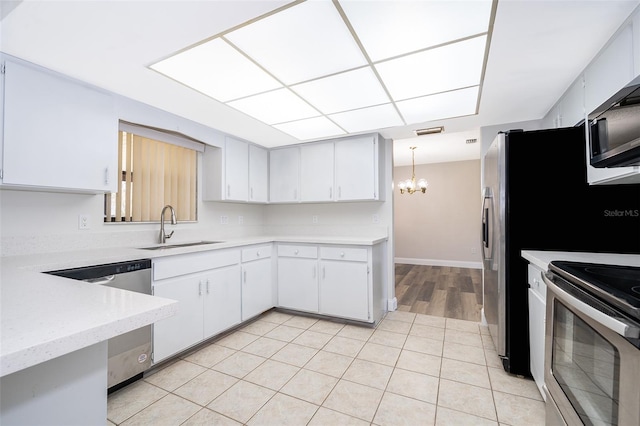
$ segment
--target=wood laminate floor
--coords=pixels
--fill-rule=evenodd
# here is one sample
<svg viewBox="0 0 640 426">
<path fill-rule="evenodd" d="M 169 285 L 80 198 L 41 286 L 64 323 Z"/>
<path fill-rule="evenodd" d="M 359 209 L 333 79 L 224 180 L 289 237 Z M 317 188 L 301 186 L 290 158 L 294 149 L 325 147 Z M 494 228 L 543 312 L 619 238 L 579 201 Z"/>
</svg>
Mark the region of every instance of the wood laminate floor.
<svg viewBox="0 0 640 426">
<path fill-rule="evenodd" d="M 482 298 L 482 278 L 481 269 L 460 268 L 456 267 L 401 264 L 395 264 L 395 288 L 398 305 L 398 310 L 424 314 L 479 322 L 481 318 Z"/>
</svg>

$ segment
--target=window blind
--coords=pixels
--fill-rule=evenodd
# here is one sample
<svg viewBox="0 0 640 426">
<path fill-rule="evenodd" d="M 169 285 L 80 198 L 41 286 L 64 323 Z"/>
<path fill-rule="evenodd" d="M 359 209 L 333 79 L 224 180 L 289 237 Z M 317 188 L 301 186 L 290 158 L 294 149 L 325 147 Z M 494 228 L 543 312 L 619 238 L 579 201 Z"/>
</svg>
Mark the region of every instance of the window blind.
<svg viewBox="0 0 640 426">
<path fill-rule="evenodd" d="M 105 201 L 105 222 L 136 222 L 159 221 L 162 208 L 168 204 L 173 206 L 179 221 L 195 221 L 197 217 L 197 151 L 124 131 L 119 131 L 119 157 L 118 164 L 121 183 L 117 194 L 107 194 Z"/>
</svg>

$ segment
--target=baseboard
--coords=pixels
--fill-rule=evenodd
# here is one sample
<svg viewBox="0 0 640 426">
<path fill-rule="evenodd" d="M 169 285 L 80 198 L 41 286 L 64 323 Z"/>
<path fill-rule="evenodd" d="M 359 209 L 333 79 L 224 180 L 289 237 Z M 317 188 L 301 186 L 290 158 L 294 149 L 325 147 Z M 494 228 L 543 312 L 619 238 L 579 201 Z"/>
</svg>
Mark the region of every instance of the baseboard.
<svg viewBox="0 0 640 426">
<path fill-rule="evenodd" d="M 407 258 L 394 258 L 395 263 L 418 265 L 433 266 L 444 266 L 465 268 L 476 269 L 482 269 L 482 262 L 455 261 L 455 260 L 427 259 Z"/>
</svg>

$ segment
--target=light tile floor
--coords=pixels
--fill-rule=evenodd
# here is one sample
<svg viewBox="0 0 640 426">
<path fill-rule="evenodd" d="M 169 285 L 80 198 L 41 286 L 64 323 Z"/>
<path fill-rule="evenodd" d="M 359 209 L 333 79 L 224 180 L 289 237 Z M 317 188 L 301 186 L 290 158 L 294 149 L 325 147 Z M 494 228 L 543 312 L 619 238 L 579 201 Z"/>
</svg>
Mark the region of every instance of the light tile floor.
<svg viewBox="0 0 640 426">
<path fill-rule="evenodd" d="M 391 312 L 374 328 L 269 311 L 248 325 L 195 352 L 186 355 L 139 381 L 110 395 L 108 399 L 108 425 L 317 425 L 326 426 L 349 425 L 544 425 L 545 406 L 533 380 L 508 375 L 502 368 L 487 329 L 478 323 L 399 311 Z"/>
</svg>

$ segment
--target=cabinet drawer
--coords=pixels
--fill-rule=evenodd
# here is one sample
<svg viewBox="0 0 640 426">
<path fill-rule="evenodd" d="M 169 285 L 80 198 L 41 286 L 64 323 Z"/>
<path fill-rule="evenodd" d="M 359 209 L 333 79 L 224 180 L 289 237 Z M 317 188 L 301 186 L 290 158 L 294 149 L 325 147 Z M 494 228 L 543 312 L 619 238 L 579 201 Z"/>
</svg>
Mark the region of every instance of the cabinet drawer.
<svg viewBox="0 0 640 426">
<path fill-rule="evenodd" d="M 257 246 L 248 248 L 242 250 L 242 254 L 241 258 L 243 263 L 255 260 L 271 257 L 272 245 L 265 245 L 261 246 Z"/>
<path fill-rule="evenodd" d="M 368 261 L 368 250 L 365 248 L 341 247 L 321 247 L 320 250 L 321 258 L 324 259 L 335 260 L 358 261 Z"/>
<path fill-rule="evenodd" d="M 288 257 L 311 258 L 317 258 L 318 254 L 318 249 L 316 246 L 294 245 L 278 245 L 277 250 L 278 256 L 283 257 Z"/>
<path fill-rule="evenodd" d="M 223 267 L 240 263 L 240 250 L 226 250 L 222 251 L 216 250 L 211 251 L 172 256 L 153 260 L 153 280 L 156 281 L 164 279 L 203 271 Z"/>
</svg>

